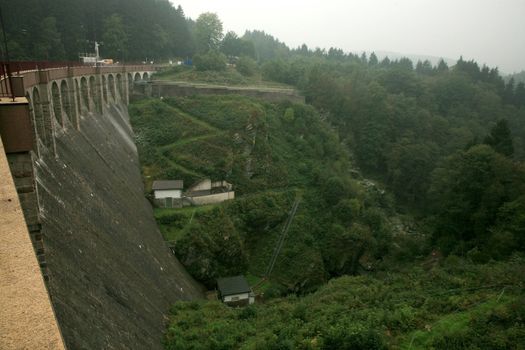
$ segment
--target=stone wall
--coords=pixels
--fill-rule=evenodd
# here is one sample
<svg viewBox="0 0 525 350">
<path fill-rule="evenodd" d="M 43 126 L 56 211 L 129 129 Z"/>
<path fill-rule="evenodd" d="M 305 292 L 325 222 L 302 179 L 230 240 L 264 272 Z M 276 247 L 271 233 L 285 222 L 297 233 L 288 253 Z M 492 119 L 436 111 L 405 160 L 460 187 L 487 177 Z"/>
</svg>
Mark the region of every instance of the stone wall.
<svg viewBox="0 0 525 350">
<path fill-rule="evenodd" d="M 253 88 L 243 87 L 209 86 L 202 84 L 197 84 L 179 83 L 159 81 L 153 81 L 151 84 L 151 95 L 154 97 L 168 97 L 200 95 L 240 95 L 263 99 L 272 102 L 278 102 L 284 100 L 288 100 L 297 103 L 304 103 L 305 101 L 304 96 L 299 95 L 297 91 L 292 89 Z"/>
</svg>

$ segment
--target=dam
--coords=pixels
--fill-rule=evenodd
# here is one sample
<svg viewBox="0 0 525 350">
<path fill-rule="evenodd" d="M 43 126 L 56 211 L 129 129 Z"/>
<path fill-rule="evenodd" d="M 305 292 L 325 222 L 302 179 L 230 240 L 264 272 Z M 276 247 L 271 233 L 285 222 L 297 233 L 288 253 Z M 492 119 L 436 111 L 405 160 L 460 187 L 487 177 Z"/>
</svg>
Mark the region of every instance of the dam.
<svg viewBox="0 0 525 350">
<path fill-rule="evenodd" d="M 50 319 L 55 318 L 59 329 L 54 332 L 44 331 L 40 334 L 33 334 L 26 324 L 19 323 L 20 329 L 25 329 L 25 338 L 45 338 L 54 335 L 48 344 L 58 344 L 61 336 L 67 349 L 161 349 L 169 306 L 177 301 L 203 298 L 202 287 L 188 274 L 166 246 L 156 225 L 150 203 L 145 198 L 137 153 L 126 107 L 132 94 L 134 82 L 148 79 L 155 70 L 155 66 L 145 66 L 66 67 L 22 72 L 14 77 L 17 103 L 8 103 L 4 97 L 0 106 L 0 134 L 25 221 L 25 228 L 20 228 L 20 222 L 10 221 L 13 230 L 31 238 L 32 250 L 25 249 L 26 261 L 36 261 L 40 269 L 32 269 L 33 281 L 45 281 L 39 289 L 45 288 L 54 314 L 44 313 Z M 8 348 L 10 333 L 5 329 L 0 329 L 0 348 Z M 0 261 L 3 266 L 11 259 L 7 251 Z M 9 185 L 7 179 L 2 179 L 2 185 Z M 42 318 L 44 324 L 52 322 Z M 45 296 L 40 303 L 45 306 Z"/>
</svg>

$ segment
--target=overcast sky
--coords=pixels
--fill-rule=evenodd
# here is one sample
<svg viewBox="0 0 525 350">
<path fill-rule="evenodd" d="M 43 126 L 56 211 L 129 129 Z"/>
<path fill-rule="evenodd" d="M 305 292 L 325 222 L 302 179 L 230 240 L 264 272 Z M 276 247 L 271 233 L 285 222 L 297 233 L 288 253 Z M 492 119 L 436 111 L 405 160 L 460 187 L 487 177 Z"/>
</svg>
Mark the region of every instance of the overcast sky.
<svg viewBox="0 0 525 350">
<path fill-rule="evenodd" d="M 466 59 L 474 59 L 479 63 L 499 67 L 502 72 L 509 73 L 525 70 L 525 0 L 323 0 L 295 0 L 291 1 L 279 0 L 170 0 L 176 5 L 181 5 L 187 16 L 196 19 L 201 12 L 214 12 L 218 14 L 226 31 L 232 30 L 241 36 L 245 30 L 259 29 L 273 35 L 291 47 L 296 47 L 305 42 L 311 48 L 319 47 L 323 48 L 338 47 L 350 52 L 382 51 L 435 56 L 457 59 L 461 54 Z"/>
</svg>

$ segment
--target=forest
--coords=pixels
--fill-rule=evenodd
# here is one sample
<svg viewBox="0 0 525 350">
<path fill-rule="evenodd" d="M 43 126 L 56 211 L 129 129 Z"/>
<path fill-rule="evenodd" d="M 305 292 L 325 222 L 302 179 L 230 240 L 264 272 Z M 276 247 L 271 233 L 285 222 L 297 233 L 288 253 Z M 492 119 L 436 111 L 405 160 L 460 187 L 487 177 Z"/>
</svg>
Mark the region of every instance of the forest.
<svg viewBox="0 0 525 350">
<path fill-rule="evenodd" d="M 157 221 L 167 240 L 175 244 L 177 257 L 199 281 L 212 288 L 217 277 L 244 273 L 267 302 L 242 310 L 233 310 L 214 302 L 175 305 L 166 340 L 167 348 L 193 348 L 358 349 L 407 348 L 498 349 L 513 348 L 525 340 L 522 285 L 525 224 L 525 87 L 518 77 L 504 79 L 497 70 L 460 57 L 455 65 L 422 61 L 378 59 L 375 54 L 350 54 L 337 49 L 310 49 L 304 45 L 293 50 L 265 32 L 251 31 L 239 39 L 253 43 L 253 51 L 224 53 L 224 42 L 195 57 L 193 68 L 176 68 L 161 74 L 163 79 L 181 79 L 230 84 L 276 84 L 293 87 L 304 93 L 308 107 L 286 103 L 272 104 L 240 97 L 200 96 L 138 102 L 131 107 L 132 120 L 140 138 L 139 149 L 148 179 L 176 176 L 191 181 L 198 176 L 222 177 L 235 184 L 240 197 L 233 202 L 216 207 L 176 211 L 156 210 Z M 301 207 L 270 280 L 258 285 L 293 199 L 301 198 Z M 185 123 L 177 122 L 180 136 L 157 145 L 159 128 L 150 127 L 170 116 L 186 117 Z M 186 123 L 193 118 L 208 123 L 210 138 L 196 140 L 189 134 L 199 129 Z M 253 166 L 248 174 L 244 170 L 248 157 Z M 514 267 L 513 272 L 489 272 Z M 400 292 L 412 285 L 410 296 Z M 226 62 L 238 63 L 235 68 L 227 67 Z M 203 333 L 214 335 L 204 341 Z"/>
<path fill-rule="evenodd" d="M 212 289 L 216 278 L 226 275 L 245 274 L 253 286 L 259 283 L 293 199 L 300 196 L 302 204 L 272 276 L 255 291 L 264 295 L 266 302 L 243 310 L 231 310 L 216 302 L 177 304 L 172 310 L 172 320 L 166 339 L 166 348 L 192 348 L 359 349 L 406 348 L 499 349 L 513 348 L 525 340 L 522 285 L 525 224 L 525 115 L 523 85 L 504 80 L 497 70 L 460 58 L 454 66 L 406 60 L 378 60 L 376 56 L 345 54 L 338 50 L 289 49 L 266 33 L 251 33 L 255 50 L 254 67 L 248 71 L 225 67 L 228 58 L 212 51 L 204 54 L 209 60 L 188 68 L 177 68 L 161 74 L 170 77 L 242 83 L 238 75 L 266 84 L 270 81 L 298 88 L 306 97 L 307 105 L 267 103 L 242 97 L 200 96 L 136 102 L 130 110 L 147 179 L 175 177 L 190 181 L 205 176 L 224 178 L 235 184 L 240 198 L 220 206 L 178 210 L 156 210 L 157 221 L 167 240 L 175 244 L 176 254 L 192 275 Z M 171 119 L 178 127 L 161 130 L 160 125 Z M 490 272 L 496 267 L 513 271 Z M 408 285 L 411 295 L 402 295 Z M 245 172 L 248 159 L 252 167 Z"/>
<path fill-rule="evenodd" d="M 94 41 L 101 43 L 100 52 L 102 57 L 111 58 L 115 61 L 147 61 L 191 55 L 194 51 L 193 42 L 190 32 L 192 21 L 186 18 L 180 6 L 176 8 L 167 0 L 36 0 L 20 1 L 2 0 L 0 3 L 5 21 L 9 51 L 11 60 L 70 61 L 79 61 L 79 54 L 94 53 Z"/>
<path fill-rule="evenodd" d="M 178 79 L 228 84 L 292 87 L 305 96 L 306 104 L 269 102 L 241 96 L 196 96 L 138 100 L 128 106 L 139 152 L 146 190 L 154 179 L 183 179 L 187 185 L 206 177 L 233 183 L 238 199 L 219 205 L 176 210 L 155 209 L 158 225 L 180 261 L 194 277 L 211 290 L 220 276 L 244 274 L 254 286 L 260 281 L 290 207 L 296 197 L 302 201 L 273 274 L 256 292 L 264 294 L 264 303 L 242 309 L 232 309 L 213 301 L 174 304 L 165 340 L 166 349 L 385 349 L 445 348 L 456 349 L 521 349 L 525 343 L 525 299 L 523 288 L 525 241 L 525 84 L 522 73 L 504 78 L 497 69 L 460 56 L 455 64 L 380 58 L 375 54 L 354 54 L 335 48 L 290 47 L 264 31 L 248 30 L 241 37 L 232 32 L 224 33 L 221 20 L 214 13 L 204 13 L 193 21 L 166 0 L 53 0 L 29 0 L 25 2 L 0 1 L 6 19 L 11 58 L 21 60 L 76 60 L 80 52 L 91 51 L 94 41 L 101 41 L 101 55 L 123 61 L 182 60 L 190 64 L 161 71 L 154 79 Z"/>
</svg>

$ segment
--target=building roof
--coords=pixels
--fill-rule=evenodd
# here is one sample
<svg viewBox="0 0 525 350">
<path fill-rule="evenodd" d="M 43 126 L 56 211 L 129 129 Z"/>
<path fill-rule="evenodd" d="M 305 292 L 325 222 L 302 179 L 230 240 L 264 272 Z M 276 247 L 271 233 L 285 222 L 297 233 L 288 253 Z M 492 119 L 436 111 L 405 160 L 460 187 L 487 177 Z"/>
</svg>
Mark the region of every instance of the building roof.
<svg viewBox="0 0 525 350">
<path fill-rule="evenodd" d="M 237 294 L 250 293 L 251 289 L 243 275 L 231 277 L 221 278 L 217 280 L 218 289 L 222 296 L 232 295 Z"/>
<path fill-rule="evenodd" d="M 152 190 L 171 190 L 178 189 L 182 190 L 183 188 L 183 180 L 156 180 L 158 181 L 154 181 L 152 186 Z"/>
</svg>

